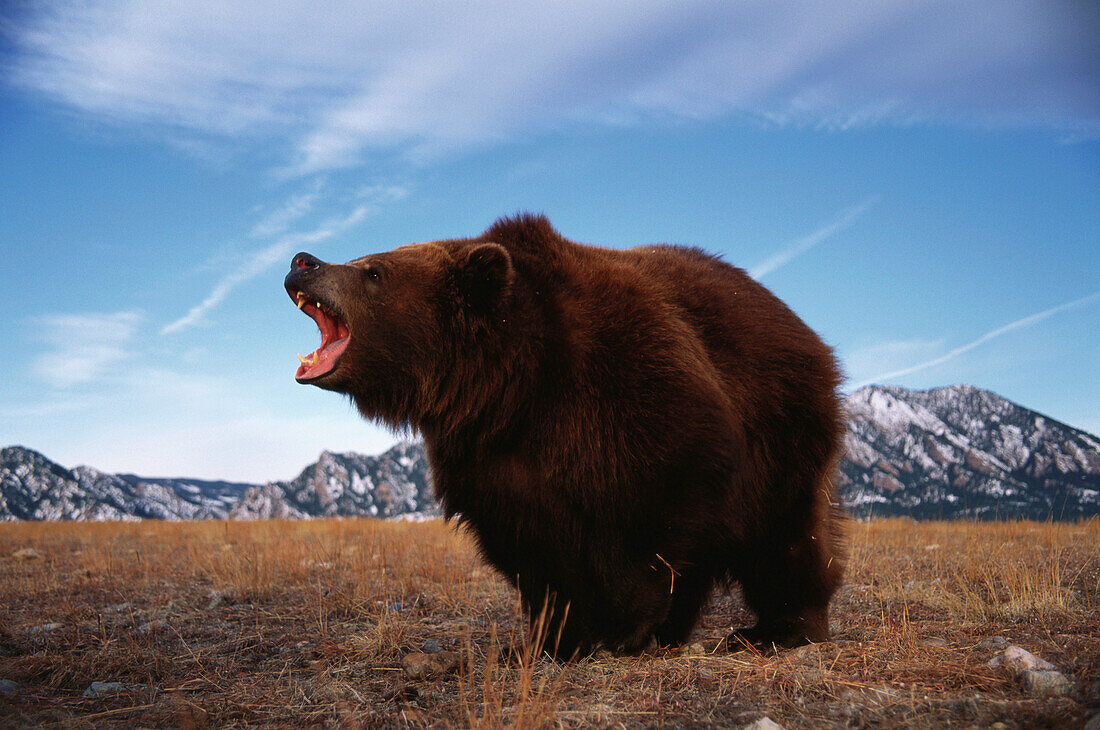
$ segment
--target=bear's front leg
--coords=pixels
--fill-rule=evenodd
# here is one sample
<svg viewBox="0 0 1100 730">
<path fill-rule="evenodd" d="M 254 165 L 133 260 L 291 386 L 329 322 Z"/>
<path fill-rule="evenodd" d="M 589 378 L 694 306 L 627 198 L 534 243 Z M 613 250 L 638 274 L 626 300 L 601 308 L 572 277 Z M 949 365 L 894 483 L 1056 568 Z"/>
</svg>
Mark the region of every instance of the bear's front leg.
<svg viewBox="0 0 1100 730">
<path fill-rule="evenodd" d="M 530 619 L 534 635 L 542 634 L 544 650 L 561 660 L 586 654 L 601 646 L 619 653 L 637 653 L 645 649 L 669 622 L 670 612 L 674 604 L 673 587 L 679 590 L 669 569 L 655 558 L 654 565 L 635 566 L 601 574 L 593 569 L 568 593 L 536 579 L 525 580 L 521 575 L 519 584 Z M 690 621 L 689 632 L 702 598 L 693 597 L 690 620 L 684 615 L 673 622 L 677 632 L 681 632 L 683 624 Z M 694 590 L 688 582 L 683 588 Z M 575 573 L 571 577 L 575 582 L 578 577 Z"/>
</svg>

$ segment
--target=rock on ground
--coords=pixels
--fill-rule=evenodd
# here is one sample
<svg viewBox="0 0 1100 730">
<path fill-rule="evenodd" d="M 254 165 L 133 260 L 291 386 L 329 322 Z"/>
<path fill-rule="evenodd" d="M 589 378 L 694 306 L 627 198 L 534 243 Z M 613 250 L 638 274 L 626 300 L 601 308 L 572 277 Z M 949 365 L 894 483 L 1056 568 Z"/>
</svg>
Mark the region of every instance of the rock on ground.
<svg viewBox="0 0 1100 730">
<path fill-rule="evenodd" d="M 99 698 L 108 695 L 126 692 L 137 692 L 144 691 L 148 689 L 147 685 L 118 682 L 105 682 L 93 681 L 84 692 L 83 696 L 87 698 Z"/>
<path fill-rule="evenodd" d="M 1021 680 L 1028 694 L 1033 696 L 1069 694 L 1074 686 L 1073 681 L 1057 670 L 1056 666 L 1018 646 L 1012 645 L 988 662 L 988 666 L 995 668 L 1002 668 Z"/>
<path fill-rule="evenodd" d="M 772 720 L 766 716 L 761 718 L 750 724 L 743 726 L 742 730 L 783 730 L 782 726 Z"/>
<path fill-rule="evenodd" d="M 995 668 L 1002 667 L 1014 674 L 1019 675 L 1026 671 L 1034 670 L 1043 671 L 1053 671 L 1057 669 L 1053 664 L 1044 660 L 1016 645 L 1010 645 L 1000 654 L 989 661 L 988 666 Z"/>
<path fill-rule="evenodd" d="M 64 624 L 57 622 L 52 622 L 43 624 L 31 627 L 27 630 L 31 634 L 43 634 L 57 631 L 64 628 Z"/>
<path fill-rule="evenodd" d="M 985 639 L 978 643 L 977 648 L 982 649 L 988 649 L 998 651 L 1002 651 L 1009 647 L 1009 643 L 1003 636 L 993 636 Z"/>
<path fill-rule="evenodd" d="M 1058 671 L 1046 670 L 1027 670 L 1021 677 L 1025 688 L 1030 695 L 1064 695 L 1072 691 L 1074 685 L 1073 681 Z"/>
<path fill-rule="evenodd" d="M 456 652 L 440 651 L 435 653 L 429 654 L 422 652 L 414 652 L 405 656 L 402 661 L 403 668 L 407 676 L 411 679 L 423 679 L 440 676 L 458 668 L 460 658 Z"/>
</svg>

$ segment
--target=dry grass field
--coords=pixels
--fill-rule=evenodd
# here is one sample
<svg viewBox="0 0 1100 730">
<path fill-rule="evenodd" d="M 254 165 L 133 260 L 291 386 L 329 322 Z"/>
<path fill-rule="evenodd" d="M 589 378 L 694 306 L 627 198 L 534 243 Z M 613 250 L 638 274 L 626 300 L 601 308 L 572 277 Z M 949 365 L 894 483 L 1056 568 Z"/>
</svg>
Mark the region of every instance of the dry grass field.
<svg viewBox="0 0 1100 730">
<path fill-rule="evenodd" d="M 481 563 L 468 537 L 440 522 L 396 523 L 361 519 L 289 522 L 109 523 L 24 523 L 0 525 L 0 682 L 0 727 L 450 727 L 637 727 L 744 726 L 765 716 L 785 727 L 1079 727 L 1100 710 L 1100 521 L 1072 524 L 1004 523 L 914 523 L 898 520 L 853 523 L 848 584 L 833 603 L 834 641 L 774 655 L 714 649 L 732 627 L 752 622 L 736 595 L 715 597 L 690 646 L 683 650 L 654 649 L 638 657 L 598 654 L 561 665 L 544 658 L 527 644 L 513 591 Z M 988 662 L 1005 647 L 998 636 L 1053 663 L 1073 684 L 1062 694 L 1038 693 Z M 433 665 L 438 673 L 413 677 Z M 105 689 L 92 682 L 121 682 Z"/>
</svg>

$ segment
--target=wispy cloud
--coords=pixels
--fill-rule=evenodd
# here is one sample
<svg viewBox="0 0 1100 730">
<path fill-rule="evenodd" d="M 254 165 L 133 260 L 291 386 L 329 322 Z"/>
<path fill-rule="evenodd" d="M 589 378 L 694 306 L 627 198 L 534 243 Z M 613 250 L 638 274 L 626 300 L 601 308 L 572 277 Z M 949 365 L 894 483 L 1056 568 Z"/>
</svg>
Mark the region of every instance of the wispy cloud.
<svg viewBox="0 0 1100 730">
<path fill-rule="evenodd" d="M 369 206 L 372 211 L 379 209 L 383 205 L 400 201 L 407 197 L 410 191 L 407 186 L 388 184 L 363 185 L 354 192 L 356 199 L 363 201 Z"/>
<path fill-rule="evenodd" d="M 749 273 L 754 278 L 759 279 L 786 264 L 796 257 L 804 253 L 825 240 L 848 228 L 851 224 L 877 202 L 878 197 L 872 197 L 844 210 L 832 220 L 811 233 L 798 239 L 785 249 L 774 255 L 752 269 Z"/>
<path fill-rule="evenodd" d="M 944 351 L 945 341 L 941 339 L 928 339 L 917 338 L 906 340 L 895 340 L 871 344 L 841 353 L 845 371 L 851 379 L 861 381 L 875 374 L 905 367 L 914 362 L 920 362 L 931 359 Z"/>
<path fill-rule="evenodd" d="M 54 388 L 67 388 L 94 380 L 126 360 L 129 355 L 128 347 L 144 317 L 138 311 L 122 311 L 113 313 L 89 313 L 49 315 L 36 318 L 35 325 L 49 348 L 31 362 L 31 373 Z"/>
<path fill-rule="evenodd" d="M 994 339 L 1014 331 L 1032 326 L 1055 315 L 1093 303 L 1100 300 L 1100 290 L 1088 295 L 1019 319 L 990 331 L 964 345 L 955 348 L 943 355 L 906 367 L 882 373 L 849 386 L 854 389 L 877 383 L 881 383 L 944 364 Z"/>
<path fill-rule="evenodd" d="M 168 135 L 208 135 L 256 144 L 282 143 L 293 168 L 300 173 L 357 165 L 372 153 L 430 155 L 578 123 L 609 124 L 738 116 L 770 124 L 845 129 L 882 124 L 944 123 L 977 126 L 1042 126 L 1085 137 L 1100 135 L 1100 74 L 1088 4 L 1045 0 L 990 4 L 903 0 L 887 3 L 856 1 L 823 4 L 794 0 L 693 3 L 686 7 L 662 2 L 617 3 L 576 0 L 526 5 L 490 0 L 457 10 L 434 4 L 365 5 L 353 0 L 335 0 L 321 14 L 307 3 L 280 3 L 276 12 L 238 1 L 106 0 L 83 4 L 44 0 L 27 6 L 11 23 L 15 52 L 4 64 L 14 82 L 103 119 L 158 128 Z"/>
<path fill-rule="evenodd" d="M 312 191 L 296 194 L 287 199 L 282 206 L 270 212 L 254 225 L 250 233 L 253 238 L 266 238 L 280 234 L 286 231 L 290 224 L 309 213 L 320 194 L 319 190 L 315 187 Z"/>
<path fill-rule="evenodd" d="M 224 301 L 237 286 L 263 273 L 277 263 L 286 263 L 294 250 L 304 245 L 326 240 L 350 228 L 364 219 L 370 210 L 369 205 L 361 204 L 344 217 L 331 219 L 312 231 L 284 235 L 275 243 L 252 253 L 240 266 L 220 280 L 203 300 L 191 308 L 186 314 L 162 327 L 160 331 L 162 335 L 172 334 L 196 325 L 214 308 Z"/>
</svg>

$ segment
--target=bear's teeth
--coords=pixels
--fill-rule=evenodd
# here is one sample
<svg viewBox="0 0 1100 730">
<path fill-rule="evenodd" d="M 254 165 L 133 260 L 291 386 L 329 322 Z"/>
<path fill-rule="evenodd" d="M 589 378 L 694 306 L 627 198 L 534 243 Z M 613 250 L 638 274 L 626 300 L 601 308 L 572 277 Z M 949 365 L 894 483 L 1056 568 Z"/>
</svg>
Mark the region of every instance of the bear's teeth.
<svg viewBox="0 0 1100 730">
<path fill-rule="evenodd" d="M 319 356 L 317 352 L 314 352 L 307 358 L 298 353 L 298 358 L 301 364 L 306 365 L 316 365 L 319 361 Z"/>
</svg>

